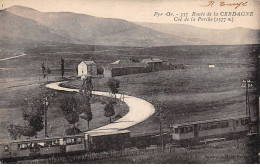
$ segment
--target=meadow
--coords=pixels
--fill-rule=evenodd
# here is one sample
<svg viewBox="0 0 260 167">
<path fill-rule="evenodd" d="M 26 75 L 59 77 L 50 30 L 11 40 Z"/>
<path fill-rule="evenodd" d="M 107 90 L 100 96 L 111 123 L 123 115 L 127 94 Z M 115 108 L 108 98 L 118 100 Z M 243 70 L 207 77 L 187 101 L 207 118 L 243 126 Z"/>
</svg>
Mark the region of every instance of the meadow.
<svg viewBox="0 0 260 167">
<path fill-rule="evenodd" d="M 21 121 L 21 115 L 19 109 L 20 105 L 20 101 L 33 95 L 46 92 L 44 85 L 48 80 L 42 78 L 41 69 L 42 62 L 53 71 L 49 77 L 49 81 L 55 81 L 60 80 L 60 60 L 62 56 L 65 61 L 65 78 L 76 76 L 76 67 L 79 62 L 83 60 L 93 60 L 101 67 L 118 59 L 134 57 L 140 60 L 144 58 L 159 57 L 168 59 L 174 64 L 185 64 L 185 70 L 173 70 L 123 76 L 116 77 L 120 82 L 120 92 L 145 99 L 154 104 L 160 103 L 164 114 L 163 127 L 165 132 L 169 132 L 169 125 L 175 123 L 194 121 L 235 116 L 245 115 L 245 89 L 241 88 L 241 83 L 243 79 L 257 80 L 257 57 L 259 54 L 259 45 L 216 46 L 174 46 L 147 48 L 139 48 L 92 46 L 61 44 L 44 44 L 36 46 L 30 45 L 22 48 L 22 52 L 27 56 L 0 62 L 0 68 L 8 68 L 8 70 L 0 70 L 1 84 L 0 97 L 0 108 L 1 112 L 0 129 L 0 134 L 5 134 L 7 124 Z M 145 121 L 130 128 L 133 136 L 154 133 L 159 134 L 159 114 L 158 112 Z M 94 80 L 94 90 L 109 90 L 105 85 L 107 80 L 106 78 L 98 78 Z M 257 87 L 250 90 L 250 108 L 253 115 L 256 113 L 256 91 Z M 207 148 L 199 146 L 193 149 L 193 154 L 198 155 L 198 160 L 193 162 L 208 162 L 199 154 L 208 152 Z M 62 122 L 66 122 L 59 111 L 55 107 L 51 107 L 49 112 L 55 114 L 49 117 L 55 122 L 55 118 L 60 118 Z M 242 141 L 236 141 L 225 145 L 225 151 L 228 152 L 234 149 L 236 143 Z M 71 80 L 67 86 L 77 87 L 81 85 L 81 80 Z M 239 147 L 242 155 L 246 157 L 250 154 L 250 148 Z M 220 158 L 209 162 L 229 162 L 229 158 Z M 13 56 L 14 52 L 5 52 L 0 56 L 5 57 Z M 92 107 L 99 111 L 103 109 L 100 103 Z M 248 159 L 238 160 L 231 161 L 241 163 L 249 161 Z M 243 138 L 242 145 L 245 145 L 249 141 Z M 54 125 L 59 132 L 62 126 L 58 125 Z M 208 68 L 209 64 L 214 64 L 216 68 Z M 17 47 L 15 54 L 19 54 L 19 47 Z M 180 151 L 184 156 L 188 153 Z M 213 152 L 220 148 L 213 148 Z M 0 139 L 8 137 L 4 135 Z M 219 151 L 219 155 L 224 152 Z"/>
</svg>

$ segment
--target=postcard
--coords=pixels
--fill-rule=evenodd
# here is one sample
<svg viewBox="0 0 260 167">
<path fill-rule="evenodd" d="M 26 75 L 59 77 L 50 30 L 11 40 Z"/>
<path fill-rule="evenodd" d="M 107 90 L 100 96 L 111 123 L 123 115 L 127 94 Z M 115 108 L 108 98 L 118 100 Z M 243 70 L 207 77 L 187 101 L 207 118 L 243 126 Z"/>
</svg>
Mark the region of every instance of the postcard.
<svg viewBox="0 0 260 167">
<path fill-rule="evenodd" d="M 0 0 L 0 162 L 4 164 L 69 164 L 228 164 L 252 164 L 259 163 L 260 147 L 259 130 L 260 28 L 260 0 L 101 0 L 97 1 L 91 0 Z"/>
</svg>

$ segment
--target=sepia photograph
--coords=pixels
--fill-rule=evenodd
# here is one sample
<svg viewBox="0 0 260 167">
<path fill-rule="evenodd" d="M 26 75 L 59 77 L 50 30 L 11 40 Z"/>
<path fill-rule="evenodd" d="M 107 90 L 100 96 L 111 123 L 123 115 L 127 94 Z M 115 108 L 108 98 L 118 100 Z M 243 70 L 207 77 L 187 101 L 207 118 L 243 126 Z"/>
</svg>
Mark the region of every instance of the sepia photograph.
<svg viewBox="0 0 260 167">
<path fill-rule="evenodd" d="M 259 122 L 260 92 L 260 0 L 90 0 L 0 0 L 0 164 L 176 164 L 259 164 L 260 154 Z"/>
</svg>

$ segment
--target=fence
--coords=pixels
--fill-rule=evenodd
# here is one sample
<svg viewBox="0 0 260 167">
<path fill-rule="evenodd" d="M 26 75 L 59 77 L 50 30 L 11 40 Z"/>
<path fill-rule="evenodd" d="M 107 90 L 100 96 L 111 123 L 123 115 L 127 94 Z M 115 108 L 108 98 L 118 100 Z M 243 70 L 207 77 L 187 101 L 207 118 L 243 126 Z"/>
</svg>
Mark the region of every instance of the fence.
<svg viewBox="0 0 260 167">
<path fill-rule="evenodd" d="M 44 159 L 27 160 L 19 161 L 16 163 L 21 164 L 55 164 L 74 163 L 90 161 L 106 159 L 112 158 L 123 157 L 140 155 L 147 154 L 153 154 L 165 152 L 171 152 L 173 149 L 174 148 L 170 146 L 163 149 L 162 149 L 159 147 L 154 148 L 138 149 L 127 149 L 120 151 L 113 151 L 97 153 L 87 153 L 76 155 L 67 155 L 56 157 L 52 157 Z"/>
</svg>

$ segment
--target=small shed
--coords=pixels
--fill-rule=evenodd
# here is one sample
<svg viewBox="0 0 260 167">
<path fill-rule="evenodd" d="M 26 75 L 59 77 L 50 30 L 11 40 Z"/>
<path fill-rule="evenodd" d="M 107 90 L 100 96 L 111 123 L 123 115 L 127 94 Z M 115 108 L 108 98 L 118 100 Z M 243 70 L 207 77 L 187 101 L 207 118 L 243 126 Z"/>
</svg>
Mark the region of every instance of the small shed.
<svg viewBox="0 0 260 167">
<path fill-rule="evenodd" d="M 93 76 L 97 75 L 97 66 L 95 62 L 93 61 L 83 61 L 79 63 L 78 66 L 78 76 L 81 77 L 89 76 Z"/>
</svg>

